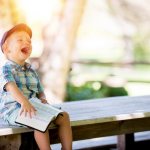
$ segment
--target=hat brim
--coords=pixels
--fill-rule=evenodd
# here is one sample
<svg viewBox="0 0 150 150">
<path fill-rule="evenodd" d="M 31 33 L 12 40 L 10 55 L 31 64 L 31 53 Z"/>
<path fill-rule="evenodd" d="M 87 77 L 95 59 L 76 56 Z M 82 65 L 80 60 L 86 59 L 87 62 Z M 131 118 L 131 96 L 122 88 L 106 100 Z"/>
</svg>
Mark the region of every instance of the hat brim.
<svg viewBox="0 0 150 150">
<path fill-rule="evenodd" d="M 1 40 L 1 44 L 0 42 L 2 52 L 3 52 L 3 48 L 2 47 L 8 37 L 13 33 L 19 31 L 25 31 L 27 34 L 28 32 L 28 34 L 30 37 L 31 39 L 32 35 L 32 31 L 30 27 L 23 23 L 19 24 L 18 24 L 9 30 L 4 33 Z"/>
</svg>

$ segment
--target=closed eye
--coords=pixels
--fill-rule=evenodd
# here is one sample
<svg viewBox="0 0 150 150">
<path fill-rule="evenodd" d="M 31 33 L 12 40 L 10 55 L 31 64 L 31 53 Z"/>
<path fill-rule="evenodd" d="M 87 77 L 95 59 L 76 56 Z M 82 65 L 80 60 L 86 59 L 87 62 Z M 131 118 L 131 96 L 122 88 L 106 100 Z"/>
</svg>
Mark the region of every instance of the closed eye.
<svg viewBox="0 0 150 150">
<path fill-rule="evenodd" d="M 20 39 L 17 39 L 17 41 L 22 42 L 24 40 Z"/>
</svg>

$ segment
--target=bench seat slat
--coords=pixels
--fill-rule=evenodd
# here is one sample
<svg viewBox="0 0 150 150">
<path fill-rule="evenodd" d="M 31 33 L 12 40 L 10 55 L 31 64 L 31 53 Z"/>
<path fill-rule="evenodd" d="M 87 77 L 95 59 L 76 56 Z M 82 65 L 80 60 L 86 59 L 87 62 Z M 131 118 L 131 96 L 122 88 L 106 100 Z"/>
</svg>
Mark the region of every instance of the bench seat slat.
<svg viewBox="0 0 150 150">
<path fill-rule="evenodd" d="M 62 111 L 63 110 L 67 111 L 70 115 L 71 123 L 72 126 L 76 126 L 80 125 L 91 124 L 99 123 L 116 121 L 140 118 L 150 117 L 150 96 L 139 96 L 135 97 L 124 96 L 120 97 L 115 97 L 98 99 L 90 100 L 77 101 L 73 102 L 68 102 L 61 104 L 58 105 L 62 107 Z M 0 130 L 0 135 L 18 133 L 31 131 L 31 129 L 15 127 L 10 127 L 3 129 Z"/>
<path fill-rule="evenodd" d="M 142 96 L 132 97 L 128 96 L 108 98 L 89 100 L 78 101 L 72 102 L 68 102 L 61 104 L 57 106 L 61 106 L 62 110 L 66 111 L 69 113 L 71 121 L 71 125 L 73 130 L 73 139 L 76 140 L 88 139 L 93 138 L 107 136 L 123 134 L 127 134 L 137 132 L 150 130 L 150 96 L 146 95 L 148 96 Z M 7 136 L 16 134 L 17 135 L 22 134 L 27 132 L 31 132 L 34 130 L 24 127 L 17 127 L 4 125 L 0 119 L 0 136 Z M 54 140 L 56 143 L 57 139 L 57 135 L 58 136 L 56 133 L 57 128 L 53 125 L 49 127 L 51 136 Z"/>
</svg>

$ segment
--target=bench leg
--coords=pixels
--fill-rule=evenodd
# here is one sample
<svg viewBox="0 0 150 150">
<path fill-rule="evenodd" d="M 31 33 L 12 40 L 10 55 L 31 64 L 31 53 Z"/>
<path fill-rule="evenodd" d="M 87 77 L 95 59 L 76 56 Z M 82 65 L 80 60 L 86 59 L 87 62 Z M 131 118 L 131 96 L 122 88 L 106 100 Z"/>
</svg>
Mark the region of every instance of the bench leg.
<svg viewBox="0 0 150 150">
<path fill-rule="evenodd" d="M 132 134 L 128 134 L 118 135 L 118 139 L 116 140 L 118 140 L 117 145 L 117 150 L 130 150 L 134 149 L 134 133 L 130 133 Z"/>
<path fill-rule="evenodd" d="M 21 136 L 21 145 L 19 149 L 20 150 L 39 150 L 34 138 L 33 132 L 28 132 L 30 133 L 22 133 Z"/>
<path fill-rule="evenodd" d="M 19 134 L 15 134 L 17 135 L 10 135 L 4 136 L 0 136 L 0 150 L 18 150 L 21 144 L 21 135 Z"/>
</svg>

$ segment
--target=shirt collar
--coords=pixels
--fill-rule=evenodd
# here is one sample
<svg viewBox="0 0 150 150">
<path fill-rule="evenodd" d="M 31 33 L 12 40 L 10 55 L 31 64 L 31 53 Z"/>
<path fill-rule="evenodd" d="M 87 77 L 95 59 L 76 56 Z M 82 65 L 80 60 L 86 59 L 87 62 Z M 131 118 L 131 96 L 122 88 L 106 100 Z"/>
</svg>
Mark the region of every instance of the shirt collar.
<svg viewBox="0 0 150 150">
<path fill-rule="evenodd" d="M 28 70 L 32 67 L 31 66 L 29 63 L 25 62 L 25 64 L 23 66 L 16 63 L 16 62 L 9 60 L 6 62 L 11 65 L 15 68 L 23 71 Z"/>
</svg>

